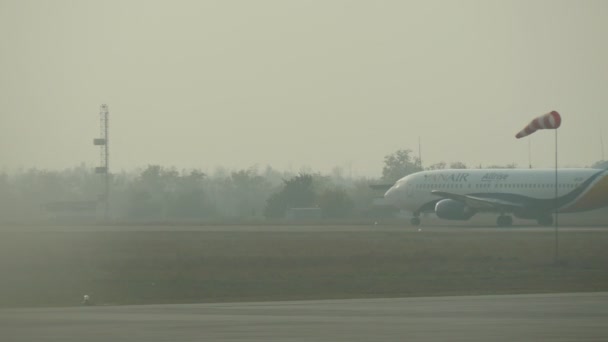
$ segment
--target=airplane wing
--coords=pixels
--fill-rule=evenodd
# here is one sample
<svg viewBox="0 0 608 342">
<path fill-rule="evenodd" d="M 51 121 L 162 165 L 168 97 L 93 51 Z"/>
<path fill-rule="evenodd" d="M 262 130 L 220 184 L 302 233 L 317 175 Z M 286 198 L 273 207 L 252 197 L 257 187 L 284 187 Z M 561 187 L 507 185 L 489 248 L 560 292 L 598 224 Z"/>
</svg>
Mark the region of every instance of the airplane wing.
<svg viewBox="0 0 608 342">
<path fill-rule="evenodd" d="M 499 199 L 457 194 L 435 190 L 430 191 L 435 195 L 448 199 L 450 199 L 464 203 L 468 206 L 475 209 L 486 210 L 490 209 L 501 210 L 523 209 L 525 204 L 511 201 L 503 200 Z"/>
</svg>

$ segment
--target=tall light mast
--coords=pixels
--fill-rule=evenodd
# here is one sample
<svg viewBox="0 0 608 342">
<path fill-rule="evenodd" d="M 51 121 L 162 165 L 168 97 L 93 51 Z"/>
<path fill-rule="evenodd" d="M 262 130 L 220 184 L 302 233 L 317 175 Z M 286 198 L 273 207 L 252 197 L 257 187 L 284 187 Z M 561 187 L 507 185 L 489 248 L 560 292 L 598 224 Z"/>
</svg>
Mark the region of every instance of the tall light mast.
<svg viewBox="0 0 608 342">
<path fill-rule="evenodd" d="M 100 166 L 95 168 L 95 172 L 102 175 L 104 180 L 104 193 L 100 195 L 100 199 L 102 199 L 104 203 L 104 217 L 106 221 L 109 219 L 110 213 L 109 199 L 110 185 L 109 160 L 109 112 L 108 105 L 102 104 L 100 108 L 100 138 L 94 138 L 94 145 L 100 146 Z"/>
</svg>

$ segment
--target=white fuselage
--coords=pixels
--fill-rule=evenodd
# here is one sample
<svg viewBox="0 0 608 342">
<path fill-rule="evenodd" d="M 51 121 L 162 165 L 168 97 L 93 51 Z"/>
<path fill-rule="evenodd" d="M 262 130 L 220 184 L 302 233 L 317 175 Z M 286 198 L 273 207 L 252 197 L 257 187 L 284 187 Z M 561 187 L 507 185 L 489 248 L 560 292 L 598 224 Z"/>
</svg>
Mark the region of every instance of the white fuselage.
<svg viewBox="0 0 608 342">
<path fill-rule="evenodd" d="M 385 197 L 387 203 L 407 211 L 416 213 L 426 204 L 438 199 L 437 195 L 430 192 L 434 190 L 462 195 L 497 194 L 510 194 L 524 196 L 535 199 L 550 199 L 556 197 L 556 169 L 451 169 L 442 170 L 423 171 L 409 175 L 397 181 L 394 186 L 386 192 Z M 606 189 L 608 182 L 608 177 L 603 170 L 593 169 L 559 169 L 557 173 L 557 197 L 563 196 L 572 192 L 579 187 L 585 187 L 572 196 L 574 202 L 586 196 L 589 203 L 582 207 L 573 203 L 562 205 L 560 210 L 567 211 L 577 211 L 593 209 L 605 205 L 607 194 L 598 200 L 586 195 L 595 188 L 594 194 L 598 192 L 596 188 Z M 592 176 L 604 172 L 602 174 L 587 182 Z M 569 206 L 578 210 L 568 210 Z"/>
</svg>

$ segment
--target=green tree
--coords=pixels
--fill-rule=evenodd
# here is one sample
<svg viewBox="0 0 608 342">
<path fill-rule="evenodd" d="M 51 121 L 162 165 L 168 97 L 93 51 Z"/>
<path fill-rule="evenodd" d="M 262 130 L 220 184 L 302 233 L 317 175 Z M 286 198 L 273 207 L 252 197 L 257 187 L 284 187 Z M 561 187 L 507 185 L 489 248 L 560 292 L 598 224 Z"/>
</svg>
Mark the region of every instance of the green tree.
<svg viewBox="0 0 608 342">
<path fill-rule="evenodd" d="M 262 211 L 264 208 L 266 198 L 269 196 L 271 189 L 270 183 L 263 177 L 259 175 L 256 168 L 253 167 L 246 170 L 241 170 L 231 173 L 231 180 L 233 188 L 234 196 L 236 198 L 235 205 L 235 212 L 238 217 L 253 217 L 261 215 Z"/>
<path fill-rule="evenodd" d="M 412 156 L 412 150 L 408 149 L 403 150 L 399 150 L 389 155 L 385 156 L 384 161 L 384 165 L 382 173 L 382 180 L 388 182 L 394 182 L 405 176 L 422 170 L 420 159 Z"/>
<path fill-rule="evenodd" d="M 299 175 L 288 180 L 284 180 L 283 188 L 278 192 L 269 197 L 265 210 L 265 216 L 271 218 L 276 218 L 283 217 L 289 208 L 295 208 L 312 207 L 314 204 L 316 195 L 315 194 L 313 186 L 313 176 L 310 174 L 299 174 Z"/>
<path fill-rule="evenodd" d="M 323 217 L 328 218 L 344 218 L 350 215 L 354 206 L 353 202 L 345 191 L 340 188 L 335 188 L 333 189 L 326 189 L 319 195 L 318 204 L 322 211 Z"/>
<path fill-rule="evenodd" d="M 130 217 L 142 219 L 193 219 L 207 217 L 213 210 L 213 206 L 206 199 L 206 194 L 204 190 L 204 182 L 206 175 L 199 170 L 184 171 L 180 174 L 175 168 L 167 168 L 157 165 L 148 165 L 132 183 L 129 198 L 129 208 L 127 213 Z"/>
<path fill-rule="evenodd" d="M 517 168 L 517 164 L 515 163 L 508 163 L 510 164 L 502 165 L 497 164 L 488 166 L 485 168 L 492 169 L 513 169 Z"/>
<path fill-rule="evenodd" d="M 450 163 L 450 168 L 453 169 L 467 169 L 467 165 L 465 163 L 461 162 L 454 162 Z"/>
<path fill-rule="evenodd" d="M 166 169 L 159 165 L 148 165 L 132 183 L 129 198 L 129 206 L 128 215 L 133 218 L 144 219 L 155 219 L 166 218 L 168 207 L 168 198 L 171 192 L 176 185 L 179 174 L 175 169 Z"/>
<path fill-rule="evenodd" d="M 198 219 L 210 216 L 214 211 L 213 206 L 208 202 L 204 185 L 206 174 L 198 170 L 193 170 L 189 172 L 185 172 L 175 180 L 174 186 L 166 197 L 168 202 L 167 216 L 179 219 Z"/>
<path fill-rule="evenodd" d="M 437 163 L 433 164 L 428 167 L 427 166 L 427 170 L 437 170 L 444 169 L 448 168 L 448 164 L 442 161 Z M 467 165 L 461 162 L 453 162 L 449 164 L 449 168 L 452 169 L 467 169 Z"/>
<path fill-rule="evenodd" d="M 445 169 L 447 165 L 445 162 L 442 161 L 431 165 L 426 169 L 428 170 L 438 170 Z"/>
</svg>

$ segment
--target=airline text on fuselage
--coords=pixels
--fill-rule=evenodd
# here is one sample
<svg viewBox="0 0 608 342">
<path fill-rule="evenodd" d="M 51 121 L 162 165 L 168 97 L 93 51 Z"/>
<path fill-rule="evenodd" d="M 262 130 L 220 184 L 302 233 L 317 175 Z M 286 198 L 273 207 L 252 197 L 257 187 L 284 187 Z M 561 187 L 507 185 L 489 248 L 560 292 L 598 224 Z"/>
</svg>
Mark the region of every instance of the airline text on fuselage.
<svg viewBox="0 0 608 342">
<path fill-rule="evenodd" d="M 425 175 L 425 181 L 440 182 L 468 182 L 467 176 L 468 178 L 469 174 L 470 173 L 456 173 L 452 174 L 429 174 Z"/>
</svg>

